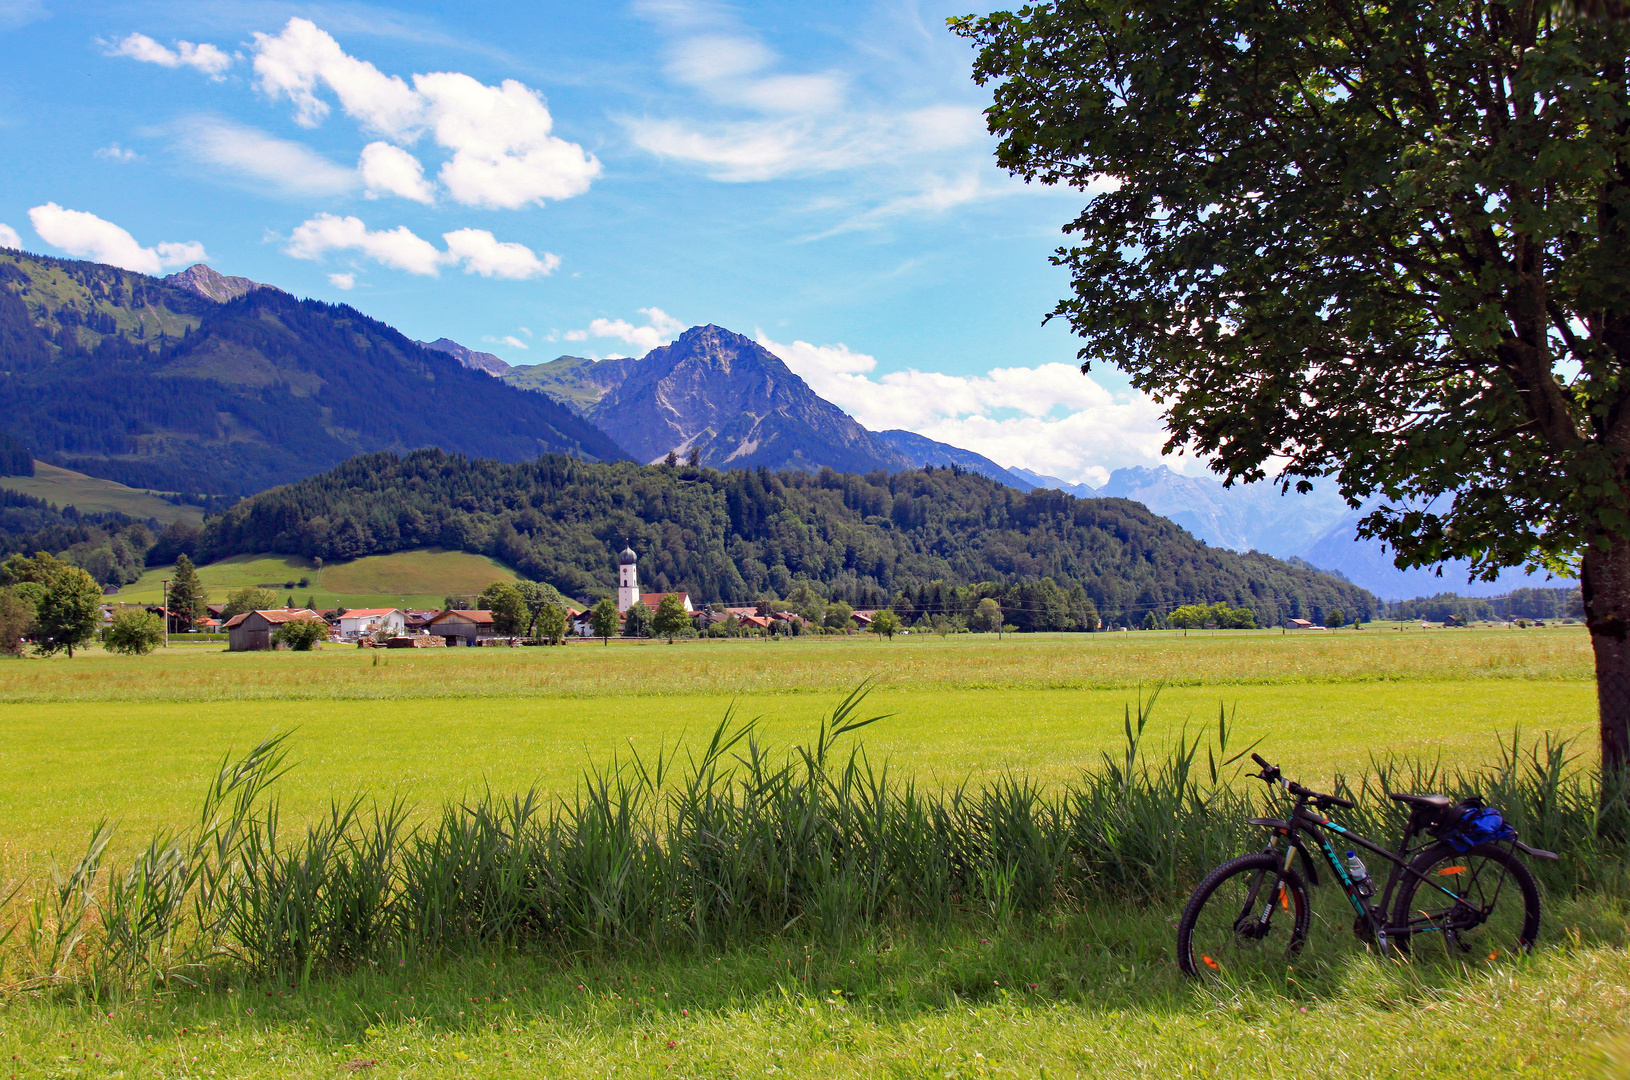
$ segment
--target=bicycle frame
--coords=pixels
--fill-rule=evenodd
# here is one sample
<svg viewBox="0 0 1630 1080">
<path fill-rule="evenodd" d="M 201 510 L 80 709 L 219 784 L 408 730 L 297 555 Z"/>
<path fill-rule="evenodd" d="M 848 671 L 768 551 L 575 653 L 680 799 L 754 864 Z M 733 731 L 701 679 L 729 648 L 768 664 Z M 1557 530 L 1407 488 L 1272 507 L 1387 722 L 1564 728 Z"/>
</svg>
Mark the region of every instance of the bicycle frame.
<svg viewBox="0 0 1630 1080">
<path fill-rule="evenodd" d="M 1388 933 L 1395 930 L 1409 930 L 1408 926 L 1392 926 L 1387 913 L 1392 905 L 1392 898 L 1405 873 L 1412 874 L 1454 901 L 1460 901 L 1460 895 L 1409 867 L 1409 857 L 1417 853 L 1409 848 L 1410 841 L 1422 831 L 1416 813 L 1412 812 L 1403 832 L 1397 852 L 1389 851 L 1333 820 L 1310 805 L 1311 799 L 1299 796 L 1288 820 L 1261 818 L 1248 819 L 1250 823 L 1272 828 L 1272 838 L 1264 851 L 1278 855 L 1277 839 L 1284 836 L 1287 846 L 1282 869 L 1290 870 L 1298 851 L 1302 854 L 1310 885 L 1318 885 L 1317 867 L 1302 836 L 1311 837 L 1360 920 L 1366 922 L 1384 951 L 1389 948 Z M 1349 875 L 1344 860 L 1338 856 L 1329 839 L 1331 835 L 1340 837 L 1349 844 L 1385 858 L 1391 865 L 1385 886 L 1376 897 L 1377 903 L 1367 904 Z"/>
</svg>

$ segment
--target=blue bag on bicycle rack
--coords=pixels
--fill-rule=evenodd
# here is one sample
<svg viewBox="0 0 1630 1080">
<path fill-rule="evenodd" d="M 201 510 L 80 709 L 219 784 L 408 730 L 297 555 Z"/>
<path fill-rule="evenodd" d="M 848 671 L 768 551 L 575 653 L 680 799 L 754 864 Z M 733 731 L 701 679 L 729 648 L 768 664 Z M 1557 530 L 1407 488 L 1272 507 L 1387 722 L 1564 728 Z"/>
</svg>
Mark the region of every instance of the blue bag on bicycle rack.
<svg viewBox="0 0 1630 1080">
<path fill-rule="evenodd" d="M 1516 829 L 1506 821 L 1497 809 L 1484 805 L 1481 799 L 1473 797 L 1445 811 L 1437 826 L 1431 830 L 1433 834 L 1459 852 L 1466 852 L 1479 844 L 1515 840 L 1518 834 Z"/>
</svg>

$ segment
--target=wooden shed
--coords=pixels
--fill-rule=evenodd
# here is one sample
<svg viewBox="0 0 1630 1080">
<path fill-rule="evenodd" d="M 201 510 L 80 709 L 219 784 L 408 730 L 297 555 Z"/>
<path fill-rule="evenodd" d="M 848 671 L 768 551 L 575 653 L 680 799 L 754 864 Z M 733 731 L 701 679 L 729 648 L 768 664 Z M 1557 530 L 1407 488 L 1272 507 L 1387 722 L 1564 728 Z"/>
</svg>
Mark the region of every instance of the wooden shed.
<svg viewBox="0 0 1630 1080">
<path fill-rule="evenodd" d="M 494 636 L 494 625 L 492 612 L 484 610 L 446 610 L 426 622 L 426 633 L 443 638 L 447 646 L 465 646 L 477 644 Z"/>
<path fill-rule="evenodd" d="M 272 610 L 258 610 L 236 615 L 226 623 L 229 639 L 229 651 L 269 650 L 273 647 L 271 635 L 279 624 L 300 620 L 322 621 L 320 614 L 308 609 L 276 609 Z"/>
</svg>

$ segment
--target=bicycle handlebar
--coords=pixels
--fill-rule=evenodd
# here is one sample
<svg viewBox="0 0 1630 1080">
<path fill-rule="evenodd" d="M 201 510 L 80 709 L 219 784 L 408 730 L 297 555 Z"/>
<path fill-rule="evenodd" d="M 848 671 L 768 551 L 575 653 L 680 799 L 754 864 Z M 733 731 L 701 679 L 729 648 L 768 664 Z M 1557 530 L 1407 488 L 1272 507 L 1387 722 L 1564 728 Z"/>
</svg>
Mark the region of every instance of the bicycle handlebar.
<svg viewBox="0 0 1630 1080">
<path fill-rule="evenodd" d="M 1322 807 L 1335 806 L 1352 809 L 1356 806 L 1353 802 L 1336 796 L 1309 789 L 1297 783 L 1285 781 L 1279 768 L 1270 764 L 1258 754 L 1252 753 L 1251 758 L 1263 769 L 1257 776 L 1269 784 L 1281 784 L 1292 796 L 1313 800 Z"/>
</svg>

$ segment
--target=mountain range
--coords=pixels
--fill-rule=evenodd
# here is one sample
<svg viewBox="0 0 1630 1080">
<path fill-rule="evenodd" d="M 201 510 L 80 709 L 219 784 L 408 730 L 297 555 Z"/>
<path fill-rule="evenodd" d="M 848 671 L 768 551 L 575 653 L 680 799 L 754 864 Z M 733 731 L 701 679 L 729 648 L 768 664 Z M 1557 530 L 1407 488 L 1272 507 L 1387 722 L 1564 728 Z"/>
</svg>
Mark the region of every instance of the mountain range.
<svg viewBox="0 0 1630 1080">
<path fill-rule="evenodd" d="M 308 300 L 198 266 L 165 280 L 105 265 L 0 250 L 0 397 L 6 429 L 50 463 L 138 487 L 199 493 L 246 494 L 315 474 L 361 452 L 435 446 L 470 455 L 516 461 L 554 450 L 609 461 L 627 457 L 602 431 L 545 396 L 517 390 L 350 308 Z"/>
<path fill-rule="evenodd" d="M 953 465 L 1029 491 L 1033 485 L 985 457 L 906 431 L 871 432 L 815 392 L 778 357 L 749 337 L 712 325 L 689 328 L 673 342 L 637 359 L 592 360 L 567 355 L 543 364 L 511 368 L 499 376 L 510 385 L 538 391 L 585 417 L 611 436 L 638 461 L 657 462 L 671 452 L 684 459 L 696 451 L 702 464 L 720 468 L 762 467 L 814 471 L 827 467 L 853 473 Z"/>
<path fill-rule="evenodd" d="M 1327 485 L 1308 495 L 1281 495 L 1271 483 L 1234 486 L 1157 467 L 1119 468 L 1098 488 L 1016 468 L 906 430 L 870 431 L 816 393 L 779 358 L 752 339 L 715 325 L 696 326 L 643 357 L 597 360 L 567 355 L 540 365 L 516 366 L 452 340 L 414 341 L 347 306 L 299 300 L 277 288 L 198 265 L 161 279 L 98 264 L 0 250 L 0 398 L 7 428 L 44 461 L 136 486 L 203 493 L 245 494 L 314 474 L 360 452 L 430 447 L 513 462 L 552 451 L 601 460 L 662 461 L 670 452 L 712 467 L 871 473 L 940 466 L 975 473 L 1022 491 L 1056 489 L 1081 498 L 1128 498 L 1173 521 L 1212 546 L 1305 560 L 1390 599 L 1450 590 L 1489 596 L 1522 581 L 1465 584 L 1464 566 L 1399 572 L 1379 543 L 1355 540 L 1356 512 Z"/>
</svg>

